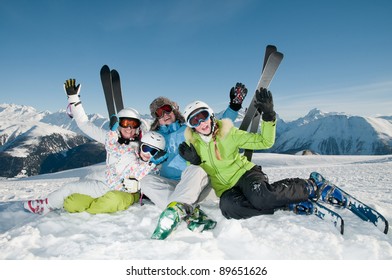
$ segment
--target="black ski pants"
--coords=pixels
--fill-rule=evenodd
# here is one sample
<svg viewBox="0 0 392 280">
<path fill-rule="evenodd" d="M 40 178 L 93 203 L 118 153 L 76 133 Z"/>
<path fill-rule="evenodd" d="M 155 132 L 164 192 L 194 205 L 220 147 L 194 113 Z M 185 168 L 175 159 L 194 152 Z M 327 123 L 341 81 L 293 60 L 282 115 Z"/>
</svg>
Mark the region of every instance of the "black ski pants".
<svg viewBox="0 0 392 280">
<path fill-rule="evenodd" d="M 265 214 L 273 214 L 274 210 L 283 208 L 289 204 L 308 200 L 309 193 L 306 187 L 307 181 L 299 178 L 293 178 L 285 179 L 269 184 L 267 175 L 262 170 L 261 166 L 256 165 L 250 170 L 245 173 L 232 188 L 224 192 L 220 198 L 220 208 L 222 213 L 226 218 L 243 219 Z"/>
</svg>

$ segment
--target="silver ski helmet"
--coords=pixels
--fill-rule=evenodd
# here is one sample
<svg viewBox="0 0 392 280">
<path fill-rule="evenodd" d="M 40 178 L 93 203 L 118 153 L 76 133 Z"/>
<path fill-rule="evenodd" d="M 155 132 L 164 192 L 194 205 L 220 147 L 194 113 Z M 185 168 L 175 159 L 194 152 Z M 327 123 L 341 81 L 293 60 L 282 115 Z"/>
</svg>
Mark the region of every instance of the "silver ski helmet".
<svg viewBox="0 0 392 280">
<path fill-rule="evenodd" d="M 132 108 L 125 108 L 121 110 L 120 110 L 117 115 L 118 118 L 129 118 L 138 119 L 140 122 L 140 115 L 137 110 L 136 110 Z"/>
<path fill-rule="evenodd" d="M 144 133 L 141 139 L 142 144 L 144 143 L 150 145 L 148 146 L 154 147 L 160 150 L 164 150 L 166 145 L 165 139 L 164 138 L 161 134 L 154 131 L 149 131 L 145 133 Z"/>
</svg>

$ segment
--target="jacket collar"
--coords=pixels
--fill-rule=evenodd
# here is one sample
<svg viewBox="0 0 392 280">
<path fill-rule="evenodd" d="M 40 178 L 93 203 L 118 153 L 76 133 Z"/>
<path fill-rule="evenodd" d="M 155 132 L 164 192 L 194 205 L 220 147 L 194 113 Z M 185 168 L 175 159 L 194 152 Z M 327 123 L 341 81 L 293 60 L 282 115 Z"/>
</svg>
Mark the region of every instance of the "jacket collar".
<svg viewBox="0 0 392 280">
<path fill-rule="evenodd" d="M 169 134 L 176 131 L 181 128 L 182 125 L 181 124 L 179 121 L 176 121 L 169 125 L 160 125 L 158 131 L 163 134 Z"/>
</svg>

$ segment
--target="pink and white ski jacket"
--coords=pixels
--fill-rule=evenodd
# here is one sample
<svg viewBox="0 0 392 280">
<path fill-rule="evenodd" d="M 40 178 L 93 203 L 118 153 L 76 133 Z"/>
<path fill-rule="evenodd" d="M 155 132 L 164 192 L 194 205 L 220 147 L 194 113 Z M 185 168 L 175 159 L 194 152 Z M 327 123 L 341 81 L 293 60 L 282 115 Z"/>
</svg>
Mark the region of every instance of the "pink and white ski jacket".
<svg viewBox="0 0 392 280">
<path fill-rule="evenodd" d="M 139 180 L 149 173 L 158 174 L 159 170 L 155 164 L 145 162 L 141 160 L 138 153 L 139 149 L 139 141 L 131 142 L 127 145 L 118 143 L 118 132 L 114 131 L 108 131 L 90 122 L 81 103 L 76 106 L 72 104 L 71 109 L 74 119 L 81 130 L 91 138 L 105 145 L 107 156 L 106 160 L 105 183 L 112 190 L 126 191 L 122 183 L 125 178 L 132 178 Z M 148 131 L 147 123 L 143 121 L 141 127 L 142 131 Z"/>
<path fill-rule="evenodd" d="M 131 142 L 127 145 L 118 143 L 118 133 L 115 131 L 108 131 L 105 146 L 107 152 L 106 165 L 106 170 L 105 172 L 107 185 L 113 190 L 126 191 L 123 185 L 123 180 L 127 178 L 133 178 L 139 181 L 146 175 L 151 172 L 157 174 L 159 170 L 154 163 L 145 162 L 140 158 L 138 153 L 139 149 L 139 141 Z"/>
</svg>

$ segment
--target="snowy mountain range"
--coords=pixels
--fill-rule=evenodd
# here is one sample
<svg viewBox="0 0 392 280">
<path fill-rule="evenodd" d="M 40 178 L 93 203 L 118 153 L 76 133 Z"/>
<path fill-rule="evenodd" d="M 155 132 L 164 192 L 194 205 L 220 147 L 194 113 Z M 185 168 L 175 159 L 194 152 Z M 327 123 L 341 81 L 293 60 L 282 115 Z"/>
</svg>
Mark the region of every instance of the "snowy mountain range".
<svg viewBox="0 0 392 280">
<path fill-rule="evenodd" d="M 304 117 L 289 123 L 280 122 L 277 126 L 277 138 L 274 146 L 268 152 L 281 153 L 296 153 L 303 150 L 310 150 L 316 153 L 326 155 L 379 155 L 392 154 L 392 122 L 391 117 L 370 117 L 352 116 L 341 113 L 324 113 L 317 109 L 313 109 Z"/>
<path fill-rule="evenodd" d="M 105 161 L 105 153 L 103 145 L 95 142 L 90 139 L 79 130 L 74 120 L 68 117 L 64 110 L 53 113 L 47 111 L 39 112 L 35 109 L 28 106 L 9 104 L 0 104 L 0 177 L 30 176 L 85 166 Z M 306 150 L 310 150 L 314 153 L 326 155 L 377 155 L 392 154 L 392 116 L 373 118 L 347 115 L 342 113 L 324 113 L 314 108 L 304 117 L 291 122 L 285 122 L 278 118 L 277 131 L 277 137 L 274 147 L 265 152 L 294 154 Z M 90 114 L 89 119 L 99 127 L 108 127 L 108 119 L 98 114 Z M 245 112 L 241 110 L 235 124 L 238 128 Z M 149 115 L 143 115 L 147 122 L 151 120 Z"/>
<path fill-rule="evenodd" d="M 76 130 L 76 124 L 67 116 L 65 112 L 58 112 L 53 114 L 49 112 L 39 112 L 32 107 L 9 104 L 0 104 L 0 177 L 28 176 L 90 165 L 105 160 L 105 154 L 104 147 L 91 141 L 79 131 Z M 80 151 L 87 151 L 92 151 L 92 154 L 86 153 L 80 159 Z"/>
<path fill-rule="evenodd" d="M 321 111 L 317 109 L 312 109 L 306 116 L 290 122 L 286 122 L 278 117 L 277 130 L 277 137 L 274 145 L 271 149 L 262 151 L 272 153 L 294 154 L 309 150 L 313 153 L 325 155 L 379 155 L 392 154 L 392 116 L 376 117 L 378 118 L 370 117 L 352 116 L 342 113 L 337 113 L 333 112 L 327 113 Z M 240 110 L 240 115 L 234 124 L 238 127 L 240 125 L 245 112 Z"/>
</svg>

